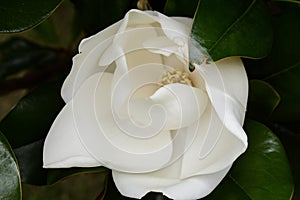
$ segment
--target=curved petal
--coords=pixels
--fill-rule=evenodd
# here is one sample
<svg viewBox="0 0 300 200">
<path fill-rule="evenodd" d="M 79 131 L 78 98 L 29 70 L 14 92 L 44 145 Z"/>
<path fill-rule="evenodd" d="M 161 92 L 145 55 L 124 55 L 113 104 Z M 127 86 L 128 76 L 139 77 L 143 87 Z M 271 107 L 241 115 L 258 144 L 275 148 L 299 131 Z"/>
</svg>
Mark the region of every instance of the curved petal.
<svg viewBox="0 0 300 200">
<path fill-rule="evenodd" d="M 133 137 L 130 132 L 124 131 L 122 127 L 119 126 L 112 113 L 111 104 L 111 87 L 113 75 L 109 73 L 95 74 L 85 81 L 76 94 L 73 100 L 73 107 L 74 117 L 79 136 L 82 142 L 92 156 L 105 166 L 112 169 L 128 172 L 145 172 L 159 169 L 165 165 L 170 159 L 172 155 L 172 143 L 169 131 L 162 131 L 156 133 L 146 140 L 143 137 L 143 132 L 141 132 L 141 137 Z"/>
<path fill-rule="evenodd" d="M 64 83 L 62 89 L 61 94 L 65 102 L 68 102 L 73 96 L 76 92 L 80 85 L 91 75 L 97 72 L 106 70 L 103 68 L 99 68 L 98 64 L 98 60 L 105 50 L 107 48 L 111 45 L 114 37 L 113 37 L 117 32 L 122 22 L 122 20 L 110 26 L 97 34 L 83 40 L 81 42 L 79 46 L 79 53 L 73 59 L 73 63 L 71 71 Z"/>
<path fill-rule="evenodd" d="M 72 108 L 69 102 L 63 109 L 57 117 L 52 126 L 47 136 L 44 144 L 43 157 L 44 168 L 58 168 L 81 167 L 91 167 L 100 166 L 101 164 L 90 155 L 81 143 L 81 142 L 78 136 L 75 124 L 73 117 L 73 113 Z"/>
<path fill-rule="evenodd" d="M 226 168 L 232 165 L 232 163 L 247 149 L 243 142 L 230 131 L 226 127 L 220 119 L 218 115 L 212 106 L 208 104 L 208 107 L 201 117 L 198 122 L 192 126 L 190 126 L 188 131 L 196 131 L 196 133 L 190 132 L 189 135 L 196 135 L 191 142 L 186 148 L 187 149 L 183 155 L 182 159 L 181 172 L 180 176 L 182 179 L 190 177 L 197 175 L 209 174 L 217 172 Z"/>
<path fill-rule="evenodd" d="M 216 63 L 199 65 L 195 64 L 196 68 L 194 75 L 201 75 L 205 81 L 205 87 L 214 108 L 220 119 L 229 131 L 243 142 L 245 147 L 247 147 L 247 137 L 245 133 L 242 128 L 243 123 L 245 115 L 247 98 L 248 94 L 248 82 L 245 70 L 243 64 L 239 58 L 229 58 Z"/>
<path fill-rule="evenodd" d="M 226 58 L 221 60 L 217 62 L 216 63 L 217 66 L 224 83 L 224 88 L 227 94 L 237 101 L 246 108 L 247 103 L 248 91 L 248 81 L 246 72 L 241 59 L 237 57 L 232 57 L 230 58 Z"/>
<path fill-rule="evenodd" d="M 200 90 L 183 84 L 169 84 L 157 90 L 153 95 L 148 98 L 134 98 L 129 100 L 128 105 L 125 105 L 126 109 L 122 116 L 124 120 L 115 114 L 115 119 L 121 127 L 135 137 L 141 137 L 148 138 L 160 130 L 177 130 L 177 129 L 189 126 L 199 119 L 203 112 L 205 111 L 208 100 L 208 98 L 206 94 Z"/>
<path fill-rule="evenodd" d="M 162 87 L 155 92 L 150 98 L 154 103 L 162 105 L 166 112 L 167 116 L 166 124 L 166 128 L 170 130 L 174 130 L 191 125 L 197 120 L 198 120 L 201 115 L 205 111 L 208 100 L 207 96 L 204 92 L 197 88 L 191 87 L 187 85 L 176 83 L 178 84 L 169 84 Z"/>
<path fill-rule="evenodd" d="M 208 195 L 217 186 L 227 173 L 230 167 L 212 174 L 208 174 L 196 176 L 187 179 L 171 178 L 165 178 L 165 176 L 162 176 L 160 172 L 156 172 L 144 174 L 131 174 L 114 171 L 112 172 L 114 181 L 119 191 L 125 196 L 136 198 L 141 198 L 149 192 L 152 191 L 157 192 L 161 192 L 168 197 L 175 200 L 184 200 L 188 199 L 190 200 L 202 198 Z"/>
</svg>

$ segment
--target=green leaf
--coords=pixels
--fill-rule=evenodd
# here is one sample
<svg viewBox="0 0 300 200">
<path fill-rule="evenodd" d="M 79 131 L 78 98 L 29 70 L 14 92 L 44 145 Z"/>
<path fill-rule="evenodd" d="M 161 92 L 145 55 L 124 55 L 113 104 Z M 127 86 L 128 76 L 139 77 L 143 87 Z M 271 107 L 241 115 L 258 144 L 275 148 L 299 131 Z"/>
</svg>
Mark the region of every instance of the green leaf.
<svg viewBox="0 0 300 200">
<path fill-rule="evenodd" d="M 47 184 L 53 184 L 57 182 L 63 178 L 65 178 L 69 176 L 73 176 L 78 174 L 95 173 L 103 173 L 103 175 L 107 176 L 109 172 L 109 171 L 107 168 L 101 167 L 80 168 L 76 168 L 58 169 L 48 169 L 47 182 Z"/>
<path fill-rule="evenodd" d="M 293 183 L 289 166 L 284 149 L 278 138 L 272 133 L 270 129 L 259 123 L 254 121 L 248 121 L 244 127 L 248 137 L 249 146 L 245 153 L 235 162 L 232 168 L 220 185 L 205 199 L 213 199 L 232 200 L 236 199 L 251 200 L 263 200 L 267 199 L 278 200 L 290 200 L 293 193 Z"/>
<path fill-rule="evenodd" d="M 82 37 L 82 28 L 79 23 L 79 17 L 75 11 L 75 8 L 71 1 L 63 1 L 61 4 L 49 18 L 42 23 L 31 30 L 26 32 L 26 36 L 31 39 L 45 46 L 50 46 L 56 48 L 61 48 L 72 51 L 76 48 L 77 49 L 79 41 Z"/>
<path fill-rule="evenodd" d="M 22 182 L 30 184 L 39 185 L 41 185 L 46 184 L 47 180 L 47 170 L 42 167 L 43 165 L 43 148 L 44 140 L 38 140 L 36 141 L 31 143 L 20 147 L 15 149 L 13 149 L 15 153 L 16 157 L 18 161 L 20 171 Z"/>
<path fill-rule="evenodd" d="M 80 174 L 69 177 L 63 180 L 52 185 L 42 186 L 34 186 L 26 184 L 23 184 L 23 193 L 24 199 L 33 200 L 95 200 L 100 193 L 104 192 L 106 186 L 107 178 L 106 174 L 100 173 L 87 173 L 85 174 Z"/>
<path fill-rule="evenodd" d="M 18 72 L 22 70 L 42 67 L 57 57 L 55 51 L 51 49 L 42 47 L 36 44 L 24 39 L 18 38 L 11 38 L 11 39 L 1 44 L 0 45 L 0 80 L 8 76 Z"/>
<path fill-rule="evenodd" d="M 214 61 L 231 56 L 238 56 L 256 58 L 261 58 L 267 55 L 271 49 L 272 41 L 272 28 L 268 11 L 263 1 L 259 0 L 229 0 L 225 1 L 221 0 L 201 0 L 199 3 L 198 8 L 195 14 L 191 35 L 192 43 L 200 44 L 206 48 L 208 53 Z M 195 62 L 200 64 L 201 60 L 197 55 L 190 57 L 191 63 Z M 191 56 L 195 50 L 193 49 L 193 45 L 190 46 Z"/>
<path fill-rule="evenodd" d="M 186 0 L 167 0 L 165 7 L 165 14 L 169 16 L 178 16 L 193 17 L 197 7 L 198 3 L 199 0 L 189 0 L 188 4 Z"/>
<path fill-rule="evenodd" d="M 57 8 L 61 1 L 62 0 L 38 0 L 40 1 L 32 0 L 2 0 L 0 3 L 0 33 L 5 33 L 20 32 L 30 28 L 38 24 L 51 15 L 53 11 Z"/>
<path fill-rule="evenodd" d="M 300 7 L 294 6 L 296 7 L 288 7 L 282 8 L 283 12 L 273 17 L 274 35 L 274 43 L 271 54 L 263 60 L 251 61 L 246 65 L 249 76 L 253 78 L 259 78 L 269 83 L 274 87 L 281 97 L 281 102 L 278 107 L 273 113 L 272 117 L 274 121 L 287 124 L 295 128 L 296 132 L 300 132 L 300 129 L 298 125 L 300 121 L 300 105 L 299 107 L 300 92 L 299 88 L 300 82 L 300 36 L 300 28 L 299 24 L 300 14 Z"/>
<path fill-rule="evenodd" d="M 64 104 L 63 100 L 61 99 L 60 95 L 61 81 L 57 82 L 51 82 L 43 85 L 37 88 L 20 100 L 10 113 L 0 122 L 0 129 L 7 138 L 13 148 L 17 148 L 45 138 L 52 123 Z"/>
<path fill-rule="evenodd" d="M 128 10 L 136 5 L 136 1 L 130 0 L 109 0 L 105 1 L 93 0 L 85 1 L 87 0 L 72 0 L 77 10 L 80 17 L 81 22 L 86 32 L 90 35 L 94 34 L 109 26 L 114 23 L 123 18 L 125 14 Z"/>
<path fill-rule="evenodd" d="M 0 199 L 19 200 L 21 199 L 21 182 L 19 174 L 19 170 L 18 168 L 16 159 L 12 150 L 9 144 L 4 135 L 0 132 Z"/>
<path fill-rule="evenodd" d="M 290 162 L 291 170 L 293 175 L 295 186 L 295 197 L 300 195 L 300 159 L 299 161 L 300 150 L 299 146 L 300 142 L 300 134 L 295 133 L 283 126 L 279 124 L 272 124 L 272 130 L 274 130 L 278 136 L 285 148 L 287 155 L 288 159 Z"/>
<path fill-rule="evenodd" d="M 19 163 L 22 181 L 33 184 L 45 184 L 47 179 L 46 176 L 46 170 L 42 168 L 42 159 L 43 141 L 46 136 L 51 125 L 64 104 L 64 103 L 60 96 L 61 81 L 52 81 L 41 86 L 35 89 L 30 93 L 19 101 L 17 105 L 13 109 L 0 123 L 0 129 L 5 135 L 14 149 Z"/>
<path fill-rule="evenodd" d="M 268 118 L 278 105 L 280 101 L 280 97 L 279 95 L 273 87 L 269 84 L 263 81 L 259 80 L 251 80 L 249 86 L 249 93 L 247 109 L 247 115 L 252 118 L 254 119 L 261 120 Z"/>
</svg>

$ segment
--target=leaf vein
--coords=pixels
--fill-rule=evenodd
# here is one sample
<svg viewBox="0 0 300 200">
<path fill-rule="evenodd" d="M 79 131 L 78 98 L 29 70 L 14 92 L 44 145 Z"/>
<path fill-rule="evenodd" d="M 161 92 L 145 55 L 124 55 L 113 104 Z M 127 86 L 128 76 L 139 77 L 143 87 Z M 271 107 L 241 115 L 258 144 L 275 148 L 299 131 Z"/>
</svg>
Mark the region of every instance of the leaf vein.
<svg viewBox="0 0 300 200">
<path fill-rule="evenodd" d="M 219 38 L 208 50 L 208 53 L 209 51 L 211 55 L 212 53 L 221 40 L 223 40 L 223 39 L 235 25 L 239 23 L 249 12 L 253 7 L 253 6 L 256 2 L 256 0 L 254 0 L 240 17 L 226 29 L 226 30 Z"/>
</svg>

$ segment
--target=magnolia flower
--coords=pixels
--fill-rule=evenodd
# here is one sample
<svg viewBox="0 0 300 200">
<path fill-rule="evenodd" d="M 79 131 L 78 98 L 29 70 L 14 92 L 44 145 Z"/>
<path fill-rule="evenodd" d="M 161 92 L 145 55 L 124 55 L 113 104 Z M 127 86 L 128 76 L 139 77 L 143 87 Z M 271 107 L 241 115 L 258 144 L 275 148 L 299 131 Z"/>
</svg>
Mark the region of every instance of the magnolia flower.
<svg viewBox="0 0 300 200">
<path fill-rule="evenodd" d="M 247 146 L 247 138 L 242 128 L 245 114 L 248 90 L 247 77 L 240 58 L 229 58 L 215 63 L 206 61 L 205 49 L 198 47 L 197 58 L 202 58 L 203 62 L 193 64 L 195 68 L 194 72 L 189 72 L 188 52 L 189 36 L 192 19 L 179 17 L 168 17 L 157 12 L 132 10 L 126 14 L 125 18 L 93 36 L 82 41 L 79 47 L 79 54 L 74 57 L 72 69 L 62 88 L 62 96 L 66 104 L 52 125 L 44 145 L 44 168 L 88 167 L 103 166 L 112 170 L 113 178 L 118 189 L 124 196 L 140 198 L 150 191 L 160 192 L 172 199 L 197 199 L 206 196 L 216 187 L 226 174 L 237 157 L 244 152 Z"/>
</svg>

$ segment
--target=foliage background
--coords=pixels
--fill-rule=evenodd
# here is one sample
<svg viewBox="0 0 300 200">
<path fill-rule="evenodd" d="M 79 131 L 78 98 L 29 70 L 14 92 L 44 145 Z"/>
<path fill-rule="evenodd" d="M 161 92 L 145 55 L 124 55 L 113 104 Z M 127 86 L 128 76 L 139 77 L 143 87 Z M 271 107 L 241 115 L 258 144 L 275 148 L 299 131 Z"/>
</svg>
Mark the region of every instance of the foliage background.
<svg viewBox="0 0 300 200">
<path fill-rule="evenodd" d="M 10 0 L 0 2 L 0 189 L 0 199 L 43 199 L 128 199 L 120 195 L 113 184 L 109 170 L 100 167 L 85 169 L 80 168 L 49 170 L 42 169 L 42 149 L 43 141 L 52 122 L 64 104 L 60 96 L 60 88 L 72 65 L 72 58 L 76 53 L 80 40 L 101 30 L 122 18 L 129 9 L 136 8 L 137 0 L 116 0 L 112 1 L 96 0 L 70 0 L 33 1 Z M 241 1 L 201 0 L 198 6 L 198 0 L 149 0 L 152 8 L 172 16 L 184 16 L 195 17 L 191 35 L 197 42 L 206 41 L 205 45 L 214 60 L 229 56 L 242 56 L 249 78 L 250 89 L 246 124 L 245 129 L 249 138 L 249 149 L 235 164 L 230 172 L 214 192 L 205 199 L 300 199 L 300 164 L 299 160 L 300 128 L 300 108 L 299 104 L 300 94 L 298 87 L 300 83 L 300 0 L 249 0 Z M 156 193 L 150 193 L 143 199 L 167 199 Z M 202 62 L 191 56 L 191 62 Z M 224 24 L 231 28 L 224 31 Z"/>
</svg>

